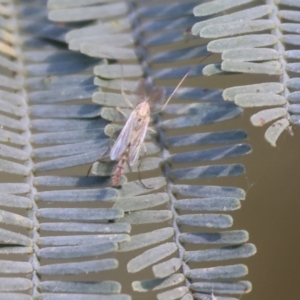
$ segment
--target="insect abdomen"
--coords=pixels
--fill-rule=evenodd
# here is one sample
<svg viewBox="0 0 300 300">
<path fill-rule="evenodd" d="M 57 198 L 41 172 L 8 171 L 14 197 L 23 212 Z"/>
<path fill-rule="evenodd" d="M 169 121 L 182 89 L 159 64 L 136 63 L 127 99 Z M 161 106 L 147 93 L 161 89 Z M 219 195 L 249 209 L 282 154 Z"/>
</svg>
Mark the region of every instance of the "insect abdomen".
<svg viewBox="0 0 300 300">
<path fill-rule="evenodd" d="M 124 170 L 124 166 L 127 160 L 128 160 L 128 156 L 123 155 L 123 156 L 119 161 L 114 173 L 111 180 L 112 186 L 118 186 L 118 184 L 120 180 Z"/>
</svg>

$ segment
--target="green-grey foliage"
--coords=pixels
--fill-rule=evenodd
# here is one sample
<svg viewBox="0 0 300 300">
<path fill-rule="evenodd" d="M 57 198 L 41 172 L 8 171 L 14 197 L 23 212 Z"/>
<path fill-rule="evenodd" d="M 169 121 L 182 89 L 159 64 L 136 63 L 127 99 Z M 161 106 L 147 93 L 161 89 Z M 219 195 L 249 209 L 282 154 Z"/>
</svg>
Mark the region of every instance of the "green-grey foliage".
<svg viewBox="0 0 300 300">
<path fill-rule="evenodd" d="M 266 131 L 265 137 L 271 145 L 275 145 L 280 133 L 291 124 L 299 123 L 299 58 L 299 50 L 285 50 L 299 45 L 300 19 L 298 0 L 278 0 L 268 5 L 259 1 L 246 0 L 182 1 L 165 2 L 139 0 L 34 0 L 22 1 L 0 0 L 0 66 L 2 71 L 0 79 L 0 140 L 0 169 L 6 176 L 0 186 L 0 241 L 0 299 L 25 300 L 96 299 L 125 300 L 150 294 L 159 299 L 231 299 L 251 290 L 251 283 L 240 278 L 248 274 L 247 266 L 237 263 L 226 265 L 226 260 L 246 258 L 257 252 L 245 230 L 230 230 L 233 220 L 230 212 L 240 208 L 246 192 L 239 187 L 218 185 L 218 178 L 236 177 L 245 173 L 245 167 L 235 160 L 251 152 L 251 146 L 245 142 L 248 133 L 240 129 L 216 131 L 213 124 L 230 120 L 241 115 L 244 107 L 277 106 L 260 111 L 250 118 L 255 127 L 274 122 Z M 187 81 L 174 94 L 175 103 L 169 103 L 162 114 L 153 114 L 151 128 L 147 134 L 141 164 L 125 169 L 121 189 L 110 187 L 110 175 L 116 163 L 107 161 L 112 140 L 118 135 L 133 107 L 142 100 L 135 92 L 139 78 L 143 77 L 150 88 L 156 84 L 163 85 L 167 97 L 171 95 L 176 85 L 188 71 L 188 78 L 200 78 L 205 75 L 243 73 L 272 75 L 271 80 L 250 85 L 234 86 L 221 90 L 193 87 Z M 222 62 L 209 64 L 199 63 L 210 51 L 221 54 Z M 131 292 L 125 292 L 120 272 L 134 276 Z M 126 264 L 127 268 L 120 270 L 119 263 L 123 253 L 133 254 Z M 101 158 L 90 170 L 95 175 L 87 177 L 79 166 L 89 165 Z M 141 278 L 139 271 L 152 269 L 151 278 Z M 154 112 L 163 106 L 155 102 Z M 206 45 L 199 37 L 211 39 Z M 211 262 L 215 264 L 211 267 L 200 266 Z"/>
<path fill-rule="evenodd" d="M 232 101 L 241 107 L 270 106 L 280 106 L 280 108 L 267 108 L 253 115 L 250 120 L 254 126 L 262 126 L 267 123 L 274 122 L 265 132 L 265 138 L 272 146 L 276 146 L 276 142 L 282 132 L 291 125 L 299 123 L 299 111 L 298 107 L 300 82 L 298 77 L 300 50 L 287 50 L 291 47 L 297 47 L 300 43 L 299 35 L 300 29 L 300 23 L 299 1 L 295 0 L 278 0 L 267 5 L 262 5 L 256 1 L 247 1 L 253 3 L 247 7 L 238 7 L 245 1 L 220 1 L 216 0 L 197 6 L 194 10 L 195 15 L 212 16 L 208 20 L 197 22 L 192 29 L 193 33 L 213 40 L 208 43 L 207 49 L 213 52 L 222 53 L 222 63 L 217 66 L 207 66 L 205 75 L 219 74 L 230 72 L 275 75 L 277 82 L 278 88 L 275 87 L 273 82 L 264 82 L 260 84 L 229 88 L 229 90 L 238 88 L 233 97 L 228 97 L 229 92 L 226 88 L 223 93 L 224 100 Z M 222 6 L 232 9 L 236 8 L 233 12 L 223 16 L 215 16 Z"/>
</svg>

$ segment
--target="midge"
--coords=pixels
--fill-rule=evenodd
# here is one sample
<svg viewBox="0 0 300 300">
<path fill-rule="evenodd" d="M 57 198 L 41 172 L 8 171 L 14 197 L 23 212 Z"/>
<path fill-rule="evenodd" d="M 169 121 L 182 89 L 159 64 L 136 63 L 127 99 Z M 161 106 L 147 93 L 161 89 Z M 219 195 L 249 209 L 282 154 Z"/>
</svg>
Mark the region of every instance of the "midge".
<svg viewBox="0 0 300 300">
<path fill-rule="evenodd" d="M 139 157 L 142 145 L 143 145 L 150 120 L 150 115 L 151 111 L 149 102 L 156 102 L 161 101 L 164 96 L 164 89 L 161 87 L 155 87 L 147 96 L 145 92 L 145 81 L 141 79 L 137 91 L 142 94 L 142 102 L 140 103 L 134 108 L 130 102 L 126 97 L 125 93 L 122 92 L 124 98 L 133 109 L 124 126 L 113 146 L 110 152 L 110 159 L 119 162 L 112 176 L 111 182 L 112 186 L 118 186 L 121 177 L 124 171 L 126 162 L 129 168 L 135 164 Z M 178 89 L 194 67 L 192 67 L 183 77 L 165 102 L 162 108 L 155 113 L 162 112 Z M 209 54 L 196 65 L 197 66 L 211 54 Z M 146 187 L 140 179 L 141 184 Z"/>
<path fill-rule="evenodd" d="M 119 161 L 117 166 L 112 176 L 111 182 L 112 186 L 117 186 L 123 173 L 126 162 L 129 168 L 135 164 L 139 157 L 140 151 L 144 142 L 150 120 L 151 109 L 150 108 L 149 102 L 156 102 L 161 100 L 164 95 L 164 89 L 161 87 L 155 87 L 147 96 L 143 92 L 143 101 L 136 106 L 131 113 L 113 146 L 110 152 L 110 159 L 112 160 Z M 164 104 L 160 111 L 164 109 L 182 83 L 189 74 L 189 71 L 181 80 Z M 144 88 L 142 85 L 146 84 L 141 80 L 138 89 Z M 124 97 L 131 107 L 132 107 L 131 103 L 127 100 L 125 94 Z M 141 180 L 140 181 L 144 187 L 145 187 Z"/>
</svg>

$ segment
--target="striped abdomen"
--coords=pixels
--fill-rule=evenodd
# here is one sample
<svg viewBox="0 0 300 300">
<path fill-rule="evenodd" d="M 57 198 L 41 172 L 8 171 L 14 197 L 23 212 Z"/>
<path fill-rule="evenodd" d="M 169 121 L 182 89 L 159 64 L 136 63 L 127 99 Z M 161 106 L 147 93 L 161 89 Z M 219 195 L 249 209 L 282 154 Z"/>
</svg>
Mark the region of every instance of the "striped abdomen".
<svg viewBox="0 0 300 300">
<path fill-rule="evenodd" d="M 112 176 L 111 182 L 112 186 L 118 186 L 119 183 L 122 175 L 124 171 L 125 164 L 128 160 L 128 151 L 126 151 L 121 157 L 115 170 Z"/>
</svg>

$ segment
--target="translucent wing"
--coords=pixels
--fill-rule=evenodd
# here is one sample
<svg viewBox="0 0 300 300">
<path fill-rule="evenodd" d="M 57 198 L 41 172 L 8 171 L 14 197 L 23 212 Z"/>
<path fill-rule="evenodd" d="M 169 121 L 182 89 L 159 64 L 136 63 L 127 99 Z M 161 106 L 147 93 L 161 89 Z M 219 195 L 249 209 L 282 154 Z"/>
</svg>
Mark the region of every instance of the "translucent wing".
<svg viewBox="0 0 300 300">
<path fill-rule="evenodd" d="M 135 109 L 130 115 L 122 130 L 112 148 L 110 154 L 110 160 L 118 160 L 122 155 L 129 147 L 129 157 L 131 157 L 131 152 L 134 152 L 133 156 L 138 155 L 134 153 L 140 150 L 135 148 L 140 148 L 143 143 L 148 126 L 150 120 L 150 116 L 142 118 L 138 115 Z M 131 158 L 129 158 L 130 166 L 135 162 L 131 163 Z M 133 161 L 136 161 L 136 157 Z"/>
<path fill-rule="evenodd" d="M 142 117 L 141 114 L 138 114 L 138 111 L 146 109 L 146 112 L 149 108 L 148 102 L 144 101 L 137 106 L 135 110 L 131 113 L 125 125 L 112 148 L 110 154 L 110 158 L 113 160 L 118 160 L 129 147 L 129 164 L 132 165 L 136 162 L 142 145 L 144 141 L 150 119 L 149 115 Z M 151 92 L 148 99 L 156 101 L 161 100 L 164 93 L 164 89 L 160 87 L 156 87 Z M 141 93 L 145 93 L 145 80 L 140 80 L 138 85 Z"/>
<path fill-rule="evenodd" d="M 139 156 L 139 153 L 144 141 L 145 137 L 148 127 L 150 120 L 150 115 L 141 121 L 143 122 L 135 136 L 132 137 L 132 140 L 130 145 L 129 158 L 129 163 L 130 165 L 134 165 Z"/>
<path fill-rule="evenodd" d="M 112 148 L 110 154 L 110 159 L 113 160 L 118 160 L 128 147 L 129 143 L 131 142 L 131 138 L 133 131 L 134 123 L 134 119 L 138 118 L 137 117 L 137 115 L 136 110 L 132 111 L 123 128 Z"/>
</svg>

